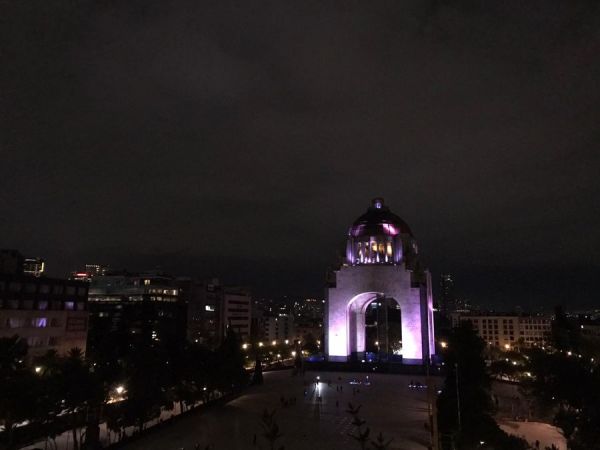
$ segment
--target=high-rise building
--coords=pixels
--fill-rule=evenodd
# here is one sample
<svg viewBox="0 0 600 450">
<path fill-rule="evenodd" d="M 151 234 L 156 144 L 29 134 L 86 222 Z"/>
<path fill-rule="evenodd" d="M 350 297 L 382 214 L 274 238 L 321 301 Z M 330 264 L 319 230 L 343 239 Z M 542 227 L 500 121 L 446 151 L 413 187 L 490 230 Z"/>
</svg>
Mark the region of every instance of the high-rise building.
<svg viewBox="0 0 600 450">
<path fill-rule="evenodd" d="M 187 306 L 187 338 L 189 341 L 206 345 L 212 348 L 216 347 L 221 341 L 220 313 L 223 301 L 223 287 L 218 279 L 204 280 L 199 280 L 188 277 L 181 277 L 176 280 L 180 290 L 180 296 Z"/>
<path fill-rule="evenodd" d="M 105 276 L 92 276 L 89 291 L 90 330 L 88 342 L 89 351 L 93 354 L 109 342 L 107 338 L 112 336 L 111 344 L 120 347 L 115 350 L 124 352 L 138 344 L 145 345 L 149 344 L 171 346 L 183 345 L 186 335 L 186 304 L 180 299 L 178 286 L 174 277 L 159 272 L 133 273 L 124 272 L 108 272 Z"/>
<path fill-rule="evenodd" d="M 280 314 L 276 316 L 268 316 L 264 318 L 264 329 L 265 331 L 264 336 L 267 341 L 283 341 L 287 340 L 290 341 L 296 339 L 297 337 L 294 324 L 294 320 L 292 316 L 287 314 Z"/>
<path fill-rule="evenodd" d="M 25 258 L 23 265 L 23 273 L 27 275 L 38 277 L 42 276 L 45 270 L 45 261 L 42 259 L 37 257 L 35 258 Z"/>
<path fill-rule="evenodd" d="M 247 288 L 230 286 L 223 289 L 223 302 L 221 310 L 221 314 L 222 336 L 226 334 L 228 328 L 230 327 L 240 336 L 242 340 L 247 340 L 250 338 L 252 318 L 252 301 L 250 293 Z"/>
<path fill-rule="evenodd" d="M 452 312 L 454 312 L 456 305 L 456 301 L 454 287 L 454 277 L 450 274 L 442 274 L 440 280 L 440 293 L 439 310 L 442 315 L 447 316 Z"/>
</svg>

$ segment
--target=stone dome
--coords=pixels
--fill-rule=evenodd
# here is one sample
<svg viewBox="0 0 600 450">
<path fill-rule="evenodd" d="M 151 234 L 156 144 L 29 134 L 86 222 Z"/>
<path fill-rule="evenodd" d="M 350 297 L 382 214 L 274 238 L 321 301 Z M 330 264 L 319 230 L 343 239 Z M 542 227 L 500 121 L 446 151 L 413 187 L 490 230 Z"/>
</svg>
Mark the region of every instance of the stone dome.
<svg viewBox="0 0 600 450">
<path fill-rule="evenodd" d="M 358 237 L 383 235 L 394 236 L 401 234 L 413 235 L 408 225 L 398 216 L 391 212 L 389 208 L 384 203 L 383 198 L 374 198 L 372 204 L 365 213 L 355 220 L 349 231 L 349 236 L 356 238 Z"/>
</svg>

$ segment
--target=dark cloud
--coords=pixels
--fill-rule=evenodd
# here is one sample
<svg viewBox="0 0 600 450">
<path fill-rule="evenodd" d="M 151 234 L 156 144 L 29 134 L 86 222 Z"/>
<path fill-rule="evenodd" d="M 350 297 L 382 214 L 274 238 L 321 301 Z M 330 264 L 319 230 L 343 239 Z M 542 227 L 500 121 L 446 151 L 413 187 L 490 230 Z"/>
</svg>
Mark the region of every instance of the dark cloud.
<svg viewBox="0 0 600 450">
<path fill-rule="evenodd" d="M 335 262 L 349 223 L 365 209 L 371 197 L 380 194 L 412 226 L 433 272 L 454 271 L 465 295 L 485 304 L 592 304 L 598 300 L 594 281 L 600 276 L 600 215 L 598 206 L 600 154 L 600 15 L 596 1 L 466 1 L 353 2 L 41 1 L 0 1 L 1 80 L 0 245 L 46 256 L 56 274 L 92 259 L 127 267 L 158 266 L 187 273 L 220 274 L 235 281 L 254 282 L 259 293 L 320 293 L 324 269 Z"/>
</svg>

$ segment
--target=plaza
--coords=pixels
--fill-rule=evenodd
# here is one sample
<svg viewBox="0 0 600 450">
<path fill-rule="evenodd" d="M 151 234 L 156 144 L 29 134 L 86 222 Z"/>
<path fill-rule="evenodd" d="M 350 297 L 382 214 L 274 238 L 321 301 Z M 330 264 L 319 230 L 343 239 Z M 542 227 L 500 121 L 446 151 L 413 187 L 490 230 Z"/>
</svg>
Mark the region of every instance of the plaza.
<svg viewBox="0 0 600 450">
<path fill-rule="evenodd" d="M 286 450 L 323 450 L 360 448 L 358 444 L 349 434 L 353 432 L 352 417 L 346 412 L 349 401 L 355 406 L 362 405 L 359 416 L 368 423 L 373 439 L 381 431 L 386 439 L 393 439 L 389 449 L 416 450 L 426 449 L 430 441 L 430 435 L 424 424 L 428 421 L 426 397 L 426 389 L 408 388 L 411 379 L 425 384 L 425 378 L 401 375 L 353 373 L 309 372 L 294 377 L 288 370 L 264 374 L 264 385 L 249 388 L 238 398 L 223 406 L 210 409 L 183 417 L 168 427 L 152 432 L 123 447 L 128 450 L 193 450 L 198 444 L 200 449 L 222 450 L 242 450 L 268 447 L 262 436 L 261 417 L 264 410 L 276 410 L 275 417 L 282 434 L 277 446 L 284 445 Z M 350 384 L 355 380 L 362 384 Z M 367 374 L 370 382 L 365 384 Z M 257 440 L 254 446 L 254 434 Z"/>
</svg>

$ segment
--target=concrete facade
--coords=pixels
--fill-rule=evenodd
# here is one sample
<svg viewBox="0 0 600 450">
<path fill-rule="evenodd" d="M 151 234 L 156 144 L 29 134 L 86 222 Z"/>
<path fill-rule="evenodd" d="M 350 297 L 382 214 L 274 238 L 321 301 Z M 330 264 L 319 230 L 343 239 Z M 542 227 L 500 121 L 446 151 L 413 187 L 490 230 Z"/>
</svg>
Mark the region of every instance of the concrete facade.
<svg viewBox="0 0 600 450">
<path fill-rule="evenodd" d="M 371 256 L 367 263 L 362 254 L 360 259 L 353 250 L 348 251 L 346 263 L 334 273 L 333 285 L 327 291 L 325 322 L 326 334 L 326 352 L 330 361 L 346 361 L 352 358 L 363 359 L 365 351 L 365 319 L 367 307 L 376 300 L 385 298 L 392 299 L 399 305 L 401 313 L 402 347 L 401 351 L 403 363 L 419 364 L 428 360 L 434 352 L 433 305 L 430 274 L 417 263 L 416 245 L 407 226 L 385 208 L 381 199 L 376 199 L 372 208 L 353 225 L 350 231 L 348 249 L 364 249 L 355 242 L 367 242 L 369 248 L 379 249 L 379 244 L 369 244 L 386 240 L 391 244 L 376 259 Z M 379 258 L 383 253 L 390 258 Z M 377 209 L 383 209 L 382 215 Z M 366 236 L 362 230 L 368 230 Z M 382 223 L 381 230 L 377 227 Z"/>
<path fill-rule="evenodd" d="M 79 348 L 82 352 L 86 352 L 86 342 L 88 330 L 88 287 L 86 283 L 59 279 L 22 275 L 0 274 L 0 337 L 10 337 L 17 335 L 27 341 L 29 347 L 28 358 L 40 357 L 52 349 L 61 355 L 66 355 L 72 348 Z"/>
</svg>

